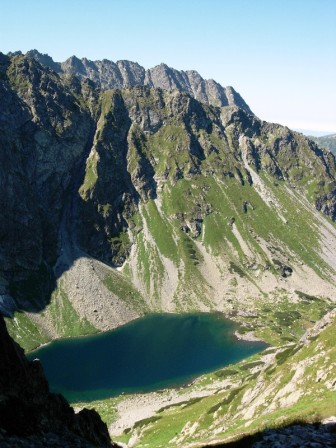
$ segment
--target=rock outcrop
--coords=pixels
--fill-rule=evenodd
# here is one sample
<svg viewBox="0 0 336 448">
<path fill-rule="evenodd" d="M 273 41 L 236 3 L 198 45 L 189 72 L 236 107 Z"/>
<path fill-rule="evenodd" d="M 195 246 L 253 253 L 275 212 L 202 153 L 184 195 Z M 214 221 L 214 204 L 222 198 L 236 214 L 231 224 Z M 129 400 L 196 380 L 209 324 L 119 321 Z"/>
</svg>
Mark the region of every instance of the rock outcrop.
<svg viewBox="0 0 336 448">
<path fill-rule="evenodd" d="M 45 437 L 50 442 L 47 446 L 61 446 L 62 440 L 65 446 L 97 446 L 101 447 L 116 446 L 111 444 L 107 426 L 102 422 L 98 413 L 93 410 L 82 409 L 77 415 L 61 395 L 50 393 L 47 381 L 44 376 L 40 362 L 36 360 L 30 363 L 25 357 L 23 351 L 9 336 L 2 316 L 0 316 L 0 446 L 33 446 L 39 446 Z M 23 444 L 25 439 L 28 445 Z M 22 443 L 17 442 L 22 438 Z"/>
</svg>

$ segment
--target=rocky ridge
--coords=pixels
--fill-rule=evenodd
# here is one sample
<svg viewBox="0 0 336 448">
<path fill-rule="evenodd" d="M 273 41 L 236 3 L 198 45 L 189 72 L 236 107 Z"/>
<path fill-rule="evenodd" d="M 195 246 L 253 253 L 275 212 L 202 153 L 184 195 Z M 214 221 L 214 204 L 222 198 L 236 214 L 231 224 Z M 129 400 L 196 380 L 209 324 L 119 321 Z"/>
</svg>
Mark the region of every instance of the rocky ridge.
<svg viewBox="0 0 336 448">
<path fill-rule="evenodd" d="M 252 113 L 249 107 L 240 95 L 231 86 L 223 87 L 218 83 L 212 79 L 206 80 L 201 77 L 198 72 L 193 70 L 185 71 L 179 71 L 170 67 L 163 63 L 151 69 L 146 70 L 137 63 L 131 61 L 123 60 L 115 62 L 105 59 L 101 61 L 92 61 L 85 58 L 80 59 L 75 56 L 70 57 L 64 63 L 54 62 L 50 56 L 40 53 L 36 50 L 31 50 L 26 53 L 27 57 L 33 58 L 43 65 L 49 67 L 59 74 L 63 73 L 75 76 L 82 80 L 90 79 L 96 83 L 104 90 L 119 88 L 128 88 L 134 86 L 147 86 L 153 88 L 161 88 L 165 90 L 171 90 L 175 89 L 186 93 L 198 100 L 204 103 L 216 106 L 238 106 L 248 113 Z"/>
</svg>

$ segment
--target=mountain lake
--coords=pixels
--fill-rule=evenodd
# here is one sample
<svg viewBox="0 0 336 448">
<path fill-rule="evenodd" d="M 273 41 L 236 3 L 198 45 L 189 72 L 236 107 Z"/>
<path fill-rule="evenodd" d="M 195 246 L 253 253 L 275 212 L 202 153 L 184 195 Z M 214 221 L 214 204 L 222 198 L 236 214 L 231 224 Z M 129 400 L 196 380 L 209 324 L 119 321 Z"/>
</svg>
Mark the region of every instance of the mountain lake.
<svg viewBox="0 0 336 448">
<path fill-rule="evenodd" d="M 58 340 L 29 353 L 27 357 L 31 360 L 40 359 L 49 382 L 51 391 L 61 393 L 71 402 L 97 400 L 125 393 L 147 392 L 164 388 L 182 386 L 200 375 L 239 361 L 267 347 L 264 342 L 249 342 L 237 339 L 233 332 L 240 326 L 216 313 L 197 313 L 195 314 L 151 314 L 109 332 L 83 337 Z"/>
</svg>

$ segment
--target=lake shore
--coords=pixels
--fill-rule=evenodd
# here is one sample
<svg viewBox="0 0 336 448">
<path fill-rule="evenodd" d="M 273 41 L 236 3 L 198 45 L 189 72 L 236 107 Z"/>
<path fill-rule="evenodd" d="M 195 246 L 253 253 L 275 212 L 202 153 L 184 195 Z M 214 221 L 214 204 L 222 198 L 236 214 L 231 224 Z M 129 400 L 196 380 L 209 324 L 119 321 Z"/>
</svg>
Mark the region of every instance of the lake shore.
<svg viewBox="0 0 336 448">
<path fill-rule="evenodd" d="M 263 340 L 255 336 L 254 332 L 252 331 L 246 332 L 248 333 L 242 333 L 244 334 L 239 333 L 239 329 L 234 332 L 234 334 L 237 338 L 237 339 L 249 342 L 264 342 Z"/>
<path fill-rule="evenodd" d="M 132 428 L 135 423 L 141 420 L 148 418 L 152 416 L 161 409 L 167 407 L 182 404 L 193 399 L 205 397 L 221 389 L 225 389 L 237 385 L 228 379 L 214 381 L 210 384 L 201 387 L 198 383 L 197 379 L 185 387 L 173 389 L 164 389 L 160 391 L 145 393 L 147 394 L 139 394 L 127 395 L 122 401 L 117 404 L 116 408 L 118 416 L 116 420 L 109 426 L 109 430 L 111 437 L 119 436 L 128 428 Z M 134 439 L 128 446 L 136 446 Z"/>
</svg>

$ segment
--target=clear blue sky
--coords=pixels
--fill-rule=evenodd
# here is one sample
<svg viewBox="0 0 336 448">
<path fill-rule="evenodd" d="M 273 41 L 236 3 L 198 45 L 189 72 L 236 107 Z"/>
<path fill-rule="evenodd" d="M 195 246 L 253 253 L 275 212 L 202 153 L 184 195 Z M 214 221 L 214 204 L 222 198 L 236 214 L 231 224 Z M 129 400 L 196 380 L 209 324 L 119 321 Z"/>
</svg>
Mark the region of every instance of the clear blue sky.
<svg viewBox="0 0 336 448">
<path fill-rule="evenodd" d="M 57 61 L 62 61 L 74 54 L 79 57 L 86 57 L 93 60 L 105 58 L 113 60 L 126 59 L 136 61 L 148 69 L 162 62 L 179 69 L 196 69 L 203 77 L 213 78 L 224 85 L 232 85 L 243 97 L 257 115 L 264 120 L 278 122 L 292 127 L 336 133 L 336 0 L 1 0 L 0 52 L 20 50 L 24 52 L 34 48 L 50 55 Z"/>
</svg>

